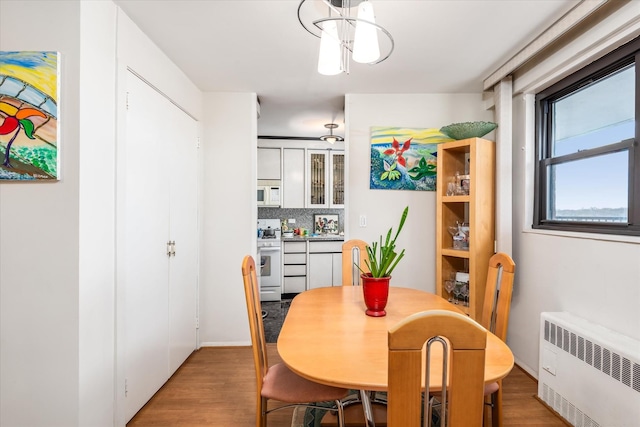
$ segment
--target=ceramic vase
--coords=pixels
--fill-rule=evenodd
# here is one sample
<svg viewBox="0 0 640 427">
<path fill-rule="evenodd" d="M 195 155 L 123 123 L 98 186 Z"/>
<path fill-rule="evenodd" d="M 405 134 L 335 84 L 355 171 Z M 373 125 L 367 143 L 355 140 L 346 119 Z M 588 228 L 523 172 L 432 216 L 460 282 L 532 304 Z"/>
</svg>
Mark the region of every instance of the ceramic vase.
<svg viewBox="0 0 640 427">
<path fill-rule="evenodd" d="M 370 273 L 361 275 L 362 281 L 364 299 L 367 310 L 365 311 L 366 315 L 374 317 L 381 317 L 386 315 L 385 308 L 387 304 L 389 288 L 389 284 L 391 277 L 373 278 Z"/>
</svg>

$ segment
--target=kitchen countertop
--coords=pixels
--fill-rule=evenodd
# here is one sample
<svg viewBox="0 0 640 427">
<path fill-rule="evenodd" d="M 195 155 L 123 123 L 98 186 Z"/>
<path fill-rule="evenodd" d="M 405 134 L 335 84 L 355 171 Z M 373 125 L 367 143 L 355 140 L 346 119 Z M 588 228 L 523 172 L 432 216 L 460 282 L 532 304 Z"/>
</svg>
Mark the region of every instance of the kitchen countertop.
<svg viewBox="0 0 640 427">
<path fill-rule="evenodd" d="M 311 235 L 302 237 L 293 235 L 293 237 L 286 237 L 282 236 L 281 239 L 283 241 L 315 241 L 319 240 L 326 241 L 344 241 L 344 236 L 336 235 L 321 235 L 313 236 Z"/>
</svg>

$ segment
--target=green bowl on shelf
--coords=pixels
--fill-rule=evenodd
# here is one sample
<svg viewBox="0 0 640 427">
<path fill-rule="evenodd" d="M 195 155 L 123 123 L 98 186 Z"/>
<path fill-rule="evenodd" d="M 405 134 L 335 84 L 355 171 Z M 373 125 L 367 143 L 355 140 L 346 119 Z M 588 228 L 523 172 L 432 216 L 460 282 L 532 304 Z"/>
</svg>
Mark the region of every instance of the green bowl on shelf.
<svg viewBox="0 0 640 427">
<path fill-rule="evenodd" d="M 459 140 L 476 137 L 480 138 L 497 128 L 497 124 L 492 122 L 478 121 L 476 122 L 472 122 L 454 123 L 440 128 L 440 132 L 449 137 L 455 140 Z"/>
</svg>

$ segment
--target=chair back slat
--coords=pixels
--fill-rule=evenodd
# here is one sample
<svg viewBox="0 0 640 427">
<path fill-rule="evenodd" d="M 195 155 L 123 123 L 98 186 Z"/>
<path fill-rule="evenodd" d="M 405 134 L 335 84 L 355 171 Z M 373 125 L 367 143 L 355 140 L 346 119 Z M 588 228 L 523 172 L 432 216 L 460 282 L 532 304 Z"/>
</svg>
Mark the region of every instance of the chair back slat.
<svg viewBox="0 0 640 427">
<path fill-rule="evenodd" d="M 459 313 L 445 310 L 430 310 L 409 316 L 391 329 L 388 335 L 389 356 L 388 373 L 388 426 L 393 427 L 417 427 L 421 425 L 423 380 L 422 368 L 425 363 L 422 350 L 424 344 L 431 338 L 437 336 L 445 338 L 449 343 L 449 373 L 447 402 L 443 402 L 443 408 L 447 408 L 448 427 L 482 427 L 484 399 L 484 372 L 487 331 L 475 321 Z"/>
<path fill-rule="evenodd" d="M 257 278 L 255 262 L 252 256 L 248 255 L 244 257 L 242 265 L 242 271 L 247 309 L 256 375 L 258 393 L 258 398 L 260 398 L 264 378 L 267 372 L 268 364 L 266 344 L 260 299 L 259 288 Z"/>
<path fill-rule="evenodd" d="M 342 246 L 342 282 L 343 286 L 354 286 L 361 285 L 360 270 L 355 266 L 358 265 L 365 272 L 370 272 L 365 262 L 367 258 L 367 243 L 358 239 L 351 239 L 344 242 Z"/>
<path fill-rule="evenodd" d="M 490 258 L 489 263 L 483 308 L 481 319 L 481 323 L 485 328 L 493 333 L 502 340 L 506 341 L 508 325 L 515 270 L 515 264 L 509 255 L 500 252 L 495 254 Z"/>
</svg>

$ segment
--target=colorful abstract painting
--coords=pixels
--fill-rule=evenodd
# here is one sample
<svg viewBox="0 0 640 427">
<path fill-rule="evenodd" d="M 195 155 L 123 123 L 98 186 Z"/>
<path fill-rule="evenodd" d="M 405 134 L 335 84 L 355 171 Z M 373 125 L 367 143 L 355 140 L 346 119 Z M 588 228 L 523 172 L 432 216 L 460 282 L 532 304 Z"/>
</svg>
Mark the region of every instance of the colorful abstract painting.
<svg viewBox="0 0 640 427">
<path fill-rule="evenodd" d="M 0 51 L 0 180 L 59 180 L 58 157 L 58 102 L 59 54 L 55 52 L 17 51 Z"/>
<path fill-rule="evenodd" d="M 371 164 L 370 189 L 418 190 L 427 191 L 435 191 L 436 187 L 437 144 L 453 140 L 435 128 L 371 127 Z"/>
</svg>

